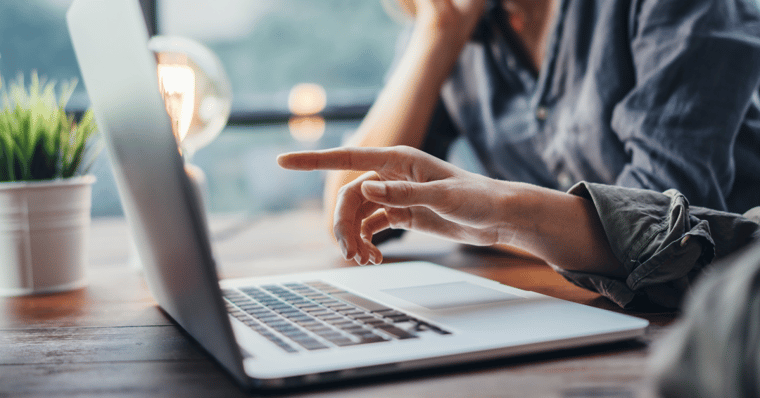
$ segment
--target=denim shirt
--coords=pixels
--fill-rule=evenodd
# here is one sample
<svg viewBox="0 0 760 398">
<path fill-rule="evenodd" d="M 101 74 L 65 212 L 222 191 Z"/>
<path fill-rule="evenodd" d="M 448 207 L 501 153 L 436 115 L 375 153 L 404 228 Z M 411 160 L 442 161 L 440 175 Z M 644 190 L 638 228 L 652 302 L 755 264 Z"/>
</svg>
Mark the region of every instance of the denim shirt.
<svg viewBox="0 0 760 398">
<path fill-rule="evenodd" d="M 641 309 L 652 308 L 651 304 L 667 308 L 680 308 L 684 297 L 694 283 L 704 275 L 709 268 L 721 267 L 726 264 L 714 261 L 731 257 L 745 247 L 760 245 L 760 207 L 756 207 L 743 214 L 729 213 L 691 205 L 682 193 L 672 189 L 662 193 L 656 191 L 581 182 L 570 189 L 568 193 L 588 199 L 594 206 L 612 252 L 625 269 L 627 276 L 619 279 L 595 274 L 566 270 L 553 266 L 554 269 L 574 284 L 599 293 L 624 308 L 637 307 Z"/>
<path fill-rule="evenodd" d="M 565 191 L 579 180 L 660 191 L 674 188 L 684 194 L 693 205 L 742 213 L 760 203 L 760 14 L 750 0 L 562 0 L 541 69 L 535 72 L 497 7 L 491 4 L 445 84 L 423 149 L 443 158 L 453 138 L 462 135 L 469 141 L 490 177 L 527 182 Z"/>
</svg>

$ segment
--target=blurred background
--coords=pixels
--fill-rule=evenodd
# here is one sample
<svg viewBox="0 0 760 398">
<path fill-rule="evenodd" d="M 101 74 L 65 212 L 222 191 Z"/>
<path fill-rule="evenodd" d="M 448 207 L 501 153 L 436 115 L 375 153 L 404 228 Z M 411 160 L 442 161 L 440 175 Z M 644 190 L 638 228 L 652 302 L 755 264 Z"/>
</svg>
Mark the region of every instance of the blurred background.
<svg viewBox="0 0 760 398">
<path fill-rule="evenodd" d="M 335 147 L 353 132 L 377 95 L 394 58 L 398 36 L 408 22 L 393 6 L 395 0 L 140 0 L 150 35 L 178 35 L 197 40 L 212 49 L 220 58 L 232 84 L 233 100 L 229 124 L 211 144 L 199 150 L 191 160 L 205 172 L 208 185 L 206 208 L 213 213 L 242 213 L 253 215 L 301 206 L 320 207 L 323 176 L 320 172 L 292 172 L 279 169 L 275 162 L 276 155 L 286 151 Z M 65 13 L 72 0 L 1 0 L 0 5 L 0 73 L 7 82 L 21 73 L 28 77 L 34 69 L 42 76 L 59 81 L 75 78 L 81 81 L 67 108 L 79 113 L 89 106 L 67 31 Z M 93 216 L 119 216 L 122 212 L 107 157 L 104 151 L 96 161 L 92 171 L 98 179 L 93 189 Z M 469 147 L 460 140 L 452 149 L 450 161 L 474 172 L 479 168 Z M 320 103 L 318 114 L 312 117 L 297 117 L 298 111 L 288 104 L 293 96 Z"/>
<path fill-rule="evenodd" d="M 220 58 L 232 83 L 233 101 L 229 124 L 212 143 L 195 154 L 191 161 L 204 170 L 208 181 L 207 209 L 217 213 L 244 212 L 252 215 L 265 211 L 276 211 L 299 206 L 320 206 L 323 175 L 318 172 L 303 173 L 280 170 L 275 163 L 276 154 L 286 151 L 336 146 L 356 128 L 380 89 L 393 58 L 398 35 L 404 24 L 403 19 L 391 17 L 381 1 L 323 0 L 140 0 L 151 34 L 178 35 L 194 39 L 211 48 Z M 35 70 L 42 76 L 60 81 L 76 78 L 80 83 L 67 108 L 72 111 L 81 111 L 89 106 L 66 27 L 65 13 L 72 0 L 3 0 L 0 4 L 0 73 L 7 81 Z M 93 192 L 93 216 L 119 216 L 122 212 L 106 153 L 102 152 L 92 170 L 98 179 Z M 324 97 L 324 109 L 315 117 L 297 118 L 288 104 L 288 98 L 298 91 L 302 95 Z"/>
</svg>

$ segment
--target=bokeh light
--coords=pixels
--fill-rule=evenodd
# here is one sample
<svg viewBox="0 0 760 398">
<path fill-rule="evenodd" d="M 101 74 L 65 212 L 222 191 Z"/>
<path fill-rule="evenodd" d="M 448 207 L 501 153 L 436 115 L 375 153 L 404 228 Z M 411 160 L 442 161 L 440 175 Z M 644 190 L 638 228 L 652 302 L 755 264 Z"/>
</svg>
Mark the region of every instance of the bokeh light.
<svg viewBox="0 0 760 398">
<path fill-rule="evenodd" d="M 326 123 L 323 117 L 316 115 L 310 116 L 294 116 L 289 119 L 288 125 L 291 135 L 297 140 L 303 142 L 316 142 L 322 137 L 325 131 Z"/>
<path fill-rule="evenodd" d="M 292 137 L 297 140 L 303 142 L 316 142 L 322 137 L 325 131 L 325 119 L 318 114 L 325 109 L 327 100 L 325 90 L 321 85 L 310 83 L 301 83 L 294 86 L 289 93 L 288 102 L 289 109 L 292 114 L 288 122 L 288 126 Z"/>
<path fill-rule="evenodd" d="M 323 111 L 326 105 L 326 93 L 324 88 L 318 84 L 308 83 L 299 83 L 293 87 L 290 91 L 288 99 L 288 106 L 291 113 L 295 115 L 305 116 L 318 114 Z"/>
</svg>

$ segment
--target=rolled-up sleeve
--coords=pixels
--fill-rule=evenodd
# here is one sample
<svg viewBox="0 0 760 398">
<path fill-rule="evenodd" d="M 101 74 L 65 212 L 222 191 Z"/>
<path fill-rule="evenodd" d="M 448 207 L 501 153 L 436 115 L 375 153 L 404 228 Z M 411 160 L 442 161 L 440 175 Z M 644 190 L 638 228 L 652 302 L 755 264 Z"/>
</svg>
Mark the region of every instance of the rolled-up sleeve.
<svg viewBox="0 0 760 398">
<path fill-rule="evenodd" d="M 624 308 L 642 304 L 650 304 L 670 308 L 679 308 L 684 294 L 705 269 L 713 260 L 730 254 L 753 240 L 760 238 L 760 219 L 753 219 L 758 210 L 751 210 L 746 216 L 698 207 L 690 207 L 687 198 L 678 191 L 672 190 L 661 193 L 654 191 L 581 182 L 570 189 L 569 193 L 592 201 L 614 254 L 627 271 L 626 279 L 617 279 L 593 274 L 557 269 L 560 274 L 577 285 L 602 294 Z"/>
</svg>

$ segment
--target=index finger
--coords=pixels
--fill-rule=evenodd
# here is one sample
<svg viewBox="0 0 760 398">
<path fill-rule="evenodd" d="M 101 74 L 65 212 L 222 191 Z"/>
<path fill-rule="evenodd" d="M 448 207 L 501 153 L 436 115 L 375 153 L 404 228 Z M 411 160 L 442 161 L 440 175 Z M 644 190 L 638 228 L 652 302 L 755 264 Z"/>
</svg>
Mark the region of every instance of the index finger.
<svg viewBox="0 0 760 398">
<path fill-rule="evenodd" d="M 310 151 L 294 152 L 282 154 L 277 157 L 278 164 L 285 169 L 298 170 L 344 170 L 367 171 L 377 171 L 381 169 L 388 163 L 390 154 L 386 148 L 356 147 L 338 148 L 316 151 Z"/>
</svg>

